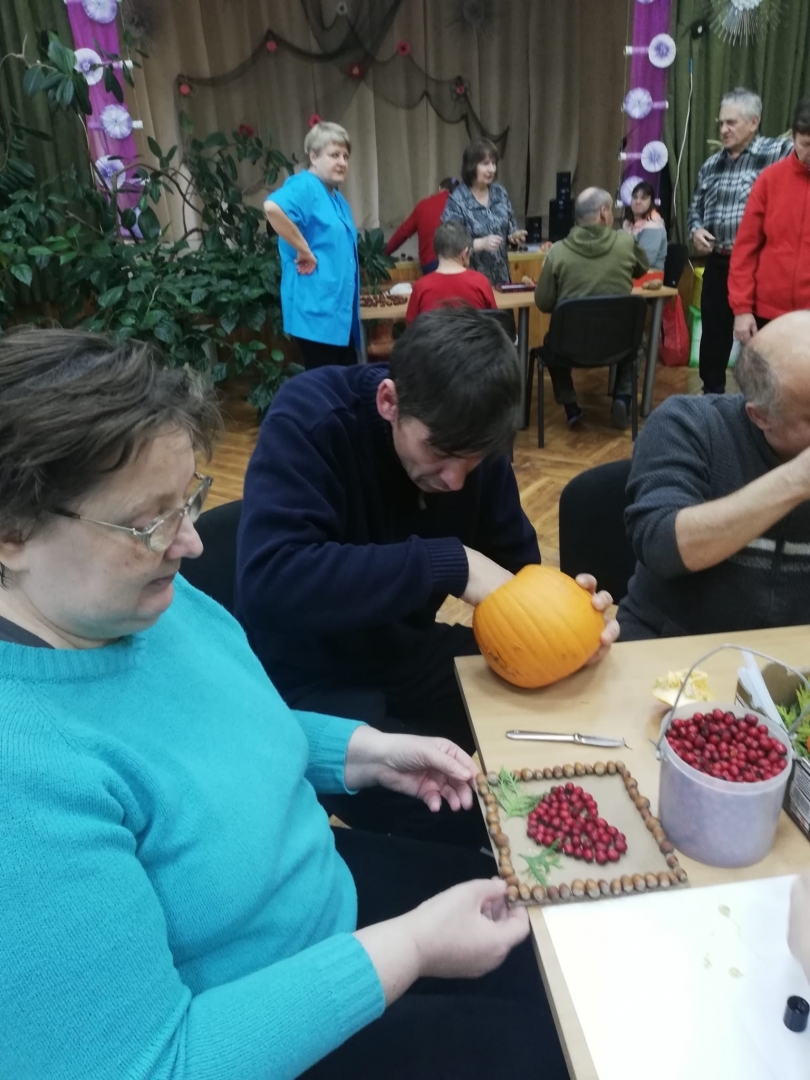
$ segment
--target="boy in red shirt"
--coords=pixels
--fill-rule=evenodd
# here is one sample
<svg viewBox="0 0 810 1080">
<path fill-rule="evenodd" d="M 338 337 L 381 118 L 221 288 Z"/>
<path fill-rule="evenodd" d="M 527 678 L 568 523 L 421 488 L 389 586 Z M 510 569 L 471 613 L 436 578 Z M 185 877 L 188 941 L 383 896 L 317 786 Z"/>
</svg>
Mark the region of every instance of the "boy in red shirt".
<svg viewBox="0 0 810 1080">
<path fill-rule="evenodd" d="M 490 282 L 484 275 L 469 268 L 472 238 L 463 223 L 453 220 L 439 226 L 434 235 L 434 247 L 438 260 L 438 268 L 416 281 L 408 303 L 406 321 L 410 323 L 422 312 L 445 306 L 467 306 L 479 309 L 493 309 L 497 306 Z"/>
</svg>

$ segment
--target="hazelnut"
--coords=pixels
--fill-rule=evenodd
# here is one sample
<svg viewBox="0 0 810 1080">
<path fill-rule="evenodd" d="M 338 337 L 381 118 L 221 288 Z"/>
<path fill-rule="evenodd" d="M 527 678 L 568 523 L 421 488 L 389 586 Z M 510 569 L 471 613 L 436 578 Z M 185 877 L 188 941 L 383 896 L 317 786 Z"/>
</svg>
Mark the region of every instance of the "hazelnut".
<svg viewBox="0 0 810 1080">
<path fill-rule="evenodd" d="M 677 856 L 673 853 L 669 853 L 666 858 L 666 862 L 668 867 L 674 870 L 679 866 L 679 862 Z"/>
<path fill-rule="evenodd" d="M 515 781 L 519 782 L 521 779 L 521 770 L 512 770 L 512 776 Z"/>
<path fill-rule="evenodd" d="M 610 885 L 608 881 L 604 879 L 600 879 L 598 883 L 600 890 L 602 896 L 609 896 L 611 890 Z"/>
<path fill-rule="evenodd" d="M 497 802 L 496 797 L 490 792 L 483 796 L 484 803 L 488 806 L 495 806 Z"/>
<path fill-rule="evenodd" d="M 629 775 L 627 769 L 625 765 L 622 761 L 616 761 L 615 764 L 616 771 L 623 776 Z"/>
<path fill-rule="evenodd" d="M 582 763 L 578 762 L 574 766 L 574 772 L 576 776 L 583 776 L 585 773 L 585 767 Z"/>
<path fill-rule="evenodd" d="M 592 879 L 587 879 L 585 883 L 586 891 L 589 897 L 594 898 L 598 897 L 601 893 L 600 888 L 596 880 Z"/>
<path fill-rule="evenodd" d="M 485 778 L 488 784 L 496 787 L 499 782 L 499 778 L 498 773 L 492 771 L 487 773 Z"/>
<path fill-rule="evenodd" d="M 497 822 L 496 824 L 490 825 L 488 830 L 490 835 L 497 844 L 497 838 L 501 833 L 500 825 Z"/>
<path fill-rule="evenodd" d="M 532 897 L 537 903 L 543 903 L 546 899 L 546 890 L 542 885 L 538 884 L 533 887 L 531 891 Z"/>
<path fill-rule="evenodd" d="M 675 850 L 672 844 L 666 837 L 659 842 L 659 849 L 663 854 L 667 855 L 671 854 Z"/>
<path fill-rule="evenodd" d="M 514 869 L 511 863 L 505 863 L 499 867 L 499 874 L 503 879 L 507 879 L 514 874 Z"/>
<path fill-rule="evenodd" d="M 573 777 L 575 773 L 574 766 L 570 765 L 565 765 L 562 770 L 564 777 L 569 778 Z"/>
<path fill-rule="evenodd" d="M 659 883 L 658 878 L 656 874 L 649 871 L 645 876 L 646 883 L 648 888 L 653 889 L 657 888 Z"/>
<path fill-rule="evenodd" d="M 645 822 L 650 819 L 653 815 L 648 807 L 645 807 L 640 810 L 640 814 L 642 818 Z"/>
<path fill-rule="evenodd" d="M 538 768 L 538 769 L 534 771 L 534 779 L 538 780 L 542 780 L 544 777 L 544 773 L 543 769 Z"/>
<path fill-rule="evenodd" d="M 639 794 L 637 794 L 634 800 L 636 806 L 639 810 L 650 807 L 650 800 L 647 798 Z"/>
<path fill-rule="evenodd" d="M 684 883 L 688 880 L 688 876 L 684 868 L 679 866 L 674 871 L 676 877 L 679 882 Z"/>
<path fill-rule="evenodd" d="M 646 889 L 646 881 L 644 875 L 640 874 L 635 874 L 632 879 L 634 887 L 637 892 L 644 892 Z"/>
<path fill-rule="evenodd" d="M 509 848 L 510 844 L 508 836 L 504 832 L 499 832 L 493 839 L 496 846 L 500 848 Z"/>
<path fill-rule="evenodd" d="M 670 887 L 672 883 L 669 873 L 665 871 L 661 871 L 658 876 L 658 881 L 659 887 L 666 889 Z"/>
<path fill-rule="evenodd" d="M 561 901 L 568 901 L 571 897 L 572 891 L 569 885 L 563 883 L 559 887 L 559 897 Z"/>
<path fill-rule="evenodd" d="M 666 839 L 664 831 L 662 827 L 658 826 L 652 830 L 653 839 L 659 844 Z"/>
<path fill-rule="evenodd" d="M 475 780 L 477 784 L 481 785 L 487 783 L 487 777 L 484 773 L 479 771 L 476 775 Z"/>
<path fill-rule="evenodd" d="M 519 879 L 517 875 L 513 873 L 513 874 L 506 878 L 507 885 L 512 886 L 519 886 L 520 884 Z"/>
<path fill-rule="evenodd" d="M 597 776 L 601 776 L 605 774 L 606 770 L 606 765 L 602 762 L 597 762 L 594 766 L 594 772 Z"/>
<path fill-rule="evenodd" d="M 646 819 L 646 827 L 651 833 L 655 828 L 660 826 L 660 820 L 653 816 Z"/>
<path fill-rule="evenodd" d="M 518 901 L 519 897 L 519 891 L 517 886 L 510 886 L 507 891 L 507 900 L 513 903 Z"/>
<path fill-rule="evenodd" d="M 586 775 L 593 775 L 595 770 L 593 765 L 586 763 L 584 766 L 584 771 Z"/>
<path fill-rule="evenodd" d="M 585 883 L 580 879 L 575 879 L 570 886 L 574 897 L 581 898 L 585 892 Z"/>
<path fill-rule="evenodd" d="M 529 901 L 531 898 L 531 890 L 529 886 L 524 883 L 520 883 L 518 889 L 519 887 L 519 895 L 521 900 L 525 902 Z"/>
<path fill-rule="evenodd" d="M 621 895 L 622 889 L 622 884 L 620 879 L 613 879 L 610 883 L 610 889 L 613 896 Z"/>
<path fill-rule="evenodd" d="M 606 765 L 606 772 L 611 775 L 615 774 L 617 770 L 615 762 L 609 761 Z"/>
<path fill-rule="evenodd" d="M 559 889 L 555 886 L 552 885 L 547 887 L 547 897 L 549 901 L 553 903 L 559 901 Z"/>
<path fill-rule="evenodd" d="M 554 765 L 552 772 L 554 778 L 558 779 L 563 776 L 563 768 L 559 765 Z"/>
<path fill-rule="evenodd" d="M 622 888 L 625 893 L 630 893 L 634 891 L 634 887 L 633 880 L 629 875 L 623 875 L 621 878 L 621 882 Z"/>
<path fill-rule="evenodd" d="M 554 775 L 553 768 L 546 766 L 542 771 L 543 778 L 547 780 L 552 779 Z"/>
<path fill-rule="evenodd" d="M 521 778 L 525 783 L 534 779 L 534 770 L 527 768 L 522 769 L 520 774 Z"/>
</svg>

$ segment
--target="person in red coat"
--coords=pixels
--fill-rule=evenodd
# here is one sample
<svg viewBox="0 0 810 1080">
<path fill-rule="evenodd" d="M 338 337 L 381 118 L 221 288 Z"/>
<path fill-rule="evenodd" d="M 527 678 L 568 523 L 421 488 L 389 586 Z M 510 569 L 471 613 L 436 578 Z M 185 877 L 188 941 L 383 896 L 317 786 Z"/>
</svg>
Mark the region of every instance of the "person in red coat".
<svg viewBox="0 0 810 1080">
<path fill-rule="evenodd" d="M 446 178 L 441 181 L 439 191 L 419 201 L 411 214 L 396 231 L 387 243 L 385 250 L 387 255 L 392 255 L 395 250 L 416 232 L 418 236 L 419 258 L 423 275 L 434 271 L 438 264 L 434 248 L 434 235 L 439 225 L 449 195 L 460 183 L 456 178 Z"/>
<path fill-rule="evenodd" d="M 496 309 L 496 302 L 492 287 L 485 275 L 469 268 L 470 254 L 473 241 L 465 226 L 459 221 L 450 221 L 439 226 L 435 232 L 434 243 L 438 264 L 435 271 L 424 276 L 415 282 L 409 301 L 406 316 L 407 323 L 412 322 L 420 313 L 444 306 L 466 306 L 479 309 Z"/>
<path fill-rule="evenodd" d="M 728 282 L 729 300 L 734 316 L 734 337 L 744 344 L 769 321 L 791 311 L 810 308 L 810 98 L 803 98 L 797 105 L 792 126 L 794 150 L 787 157 L 762 171 L 753 186 L 737 236 L 731 258 Z"/>
</svg>

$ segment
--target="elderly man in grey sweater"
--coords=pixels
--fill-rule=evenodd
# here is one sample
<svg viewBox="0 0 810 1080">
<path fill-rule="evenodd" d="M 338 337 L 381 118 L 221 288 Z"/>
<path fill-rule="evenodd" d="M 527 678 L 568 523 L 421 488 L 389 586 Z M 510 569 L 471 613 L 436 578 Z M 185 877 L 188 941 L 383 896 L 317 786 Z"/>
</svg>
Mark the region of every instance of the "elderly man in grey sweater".
<svg viewBox="0 0 810 1080">
<path fill-rule="evenodd" d="M 623 640 L 791 625 L 810 622 L 810 312 L 802 311 L 780 316 L 759 332 L 742 352 L 737 368 L 738 396 L 671 397 L 652 414 L 636 444 L 628 486 L 631 503 L 626 513 L 627 531 L 638 561 L 618 615 Z"/>
</svg>

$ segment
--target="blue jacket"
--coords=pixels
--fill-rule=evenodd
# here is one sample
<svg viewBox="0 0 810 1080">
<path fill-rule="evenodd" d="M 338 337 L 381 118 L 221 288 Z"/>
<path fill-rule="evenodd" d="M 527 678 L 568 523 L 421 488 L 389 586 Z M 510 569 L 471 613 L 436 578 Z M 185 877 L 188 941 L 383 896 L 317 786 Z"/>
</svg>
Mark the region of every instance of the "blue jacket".
<svg viewBox="0 0 810 1080">
<path fill-rule="evenodd" d="M 293 336 L 332 345 L 360 344 L 359 279 L 357 251 L 357 233 L 348 203 L 339 192 L 332 193 L 311 171 L 305 170 L 287 179 L 283 186 L 269 195 L 267 200 L 278 205 L 302 233 L 318 261 L 317 269 L 310 275 L 299 274 L 295 262 L 296 253 L 293 247 L 279 237 L 279 248 L 282 270 L 281 297 L 284 331 Z"/>
<path fill-rule="evenodd" d="M 463 544 L 479 550 L 513 572 L 540 559 L 536 533 L 521 508 L 516 482 L 507 454 L 486 459 L 469 474 L 460 492 L 423 495 L 409 478 L 394 449 L 391 426 L 376 410 L 376 390 L 389 371 L 382 365 L 348 367 L 324 367 L 300 374 L 283 385 L 265 419 L 246 476 L 237 554 L 237 610 L 252 646 L 281 691 L 291 698 L 300 692 L 335 685 L 387 688 L 394 667 L 424 647 L 437 611 L 448 594 L 461 595 L 467 582 L 468 566 Z"/>
</svg>

